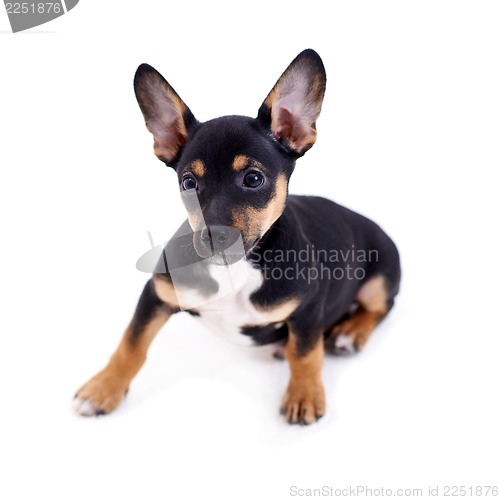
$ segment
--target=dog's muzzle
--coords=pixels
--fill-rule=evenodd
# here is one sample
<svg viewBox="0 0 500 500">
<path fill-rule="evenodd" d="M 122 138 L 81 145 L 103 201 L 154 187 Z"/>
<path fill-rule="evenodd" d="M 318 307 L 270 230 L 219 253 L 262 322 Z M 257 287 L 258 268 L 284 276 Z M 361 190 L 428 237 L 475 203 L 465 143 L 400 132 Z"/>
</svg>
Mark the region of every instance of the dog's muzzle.
<svg viewBox="0 0 500 500">
<path fill-rule="evenodd" d="M 203 259 L 208 259 L 214 263 L 220 265 L 227 265 L 236 262 L 245 257 L 245 249 L 240 231 L 230 226 L 207 226 L 202 229 L 193 233 L 193 242 L 196 253 Z"/>
</svg>

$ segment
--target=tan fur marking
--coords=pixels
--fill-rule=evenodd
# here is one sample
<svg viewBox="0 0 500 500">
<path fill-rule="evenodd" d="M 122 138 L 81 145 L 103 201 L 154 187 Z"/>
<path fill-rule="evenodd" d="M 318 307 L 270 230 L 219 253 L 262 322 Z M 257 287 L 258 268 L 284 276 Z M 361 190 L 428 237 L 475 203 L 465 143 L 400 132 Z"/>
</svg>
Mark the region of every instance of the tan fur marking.
<svg viewBox="0 0 500 500">
<path fill-rule="evenodd" d="M 257 209 L 250 207 L 245 207 L 234 209 L 232 215 L 233 226 L 241 232 L 246 242 L 251 242 L 262 237 L 282 214 L 286 203 L 288 185 L 287 180 L 284 174 L 280 174 L 277 179 L 275 189 L 275 194 L 264 209 Z"/>
<path fill-rule="evenodd" d="M 270 221 L 269 225 L 266 230 L 280 217 L 284 210 L 288 191 L 288 183 L 286 178 L 284 174 L 280 174 L 277 179 L 276 184 L 276 188 L 275 195 L 270 203 L 271 214 L 270 215 Z"/>
<path fill-rule="evenodd" d="M 232 165 L 233 170 L 237 172 L 239 172 L 245 168 L 248 164 L 250 160 L 247 156 L 243 155 L 237 155 L 234 159 Z"/>
<path fill-rule="evenodd" d="M 332 330 L 332 337 L 330 342 L 333 342 L 334 353 L 335 351 L 335 343 L 334 339 L 340 335 L 344 335 L 352 339 L 352 344 L 356 351 L 361 351 L 364 347 L 374 329 L 382 318 L 384 314 L 380 312 L 374 312 L 365 310 L 362 306 L 356 311 L 351 316 L 341 323 L 335 326 Z"/>
<path fill-rule="evenodd" d="M 280 304 L 274 307 L 267 308 L 259 307 L 255 308 L 265 314 L 267 319 L 268 319 L 269 323 L 279 322 L 287 320 L 294 311 L 295 311 L 301 302 L 297 299 L 291 299 Z"/>
<path fill-rule="evenodd" d="M 132 326 L 128 327 L 118 347 L 105 368 L 86 383 L 77 393 L 78 398 L 86 401 L 93 408 L 94 412 L 101 410 L 108 413 L 115 409 L 120 403 L 128 389 L 130 383 L 145 362 L 147 351 L 152 341 L 160 329 L 170 317 L 170 313 L 160 309 L 156 315 L 144 328 L 135 341 L 131 343 Z"/>
<path fill-rule="evenodd" d="M 235 208 L 231 211 L 231 215 L 233 226 L 240 231 L 245 242 L 251 242 L 260 237 L 261 233 L 260 229 L 261 223 L 265 210 L 259 210 L 251 207 Z"/>
<path fill-rule="evenodd" d="M 130 342 L 130 337 L 132 330 L 130 326 L 125 333 L 124 337 L 110 361 L 109 366 L 114 370 L 114 374 L 119 378 L 131 380 L 140 368 L 145 360 L 148 348 L 156 335 L 161 328 L 169 318 L 171 314 L 163 310 L 159 310 L 155 316 L 144 328 L 133 343 Z"/>
<path fill-rule="evenodd" d="M 387 312 L 388 307 L 387 302 L 388 295 L 386 289 L 385 280 L 383 276 L 378 276 L 371 279 L 362 285 L 355 298 L 359 303 L 359 307 L 352 315 L 342 322 L 336 325 L 332 328 L 330 337 L 327 340 L 328 348 L 336 352 L 338 351 L 336 344 L 338 337 L 343 335 L 350 338 L 353 347 L 357 352 L 363 349 L 374 329 Z"/>
<path fill-rule="evenodd" d="M 194 174 L 198 177 L 202 177 L 204 176 L 206 172 L 206 168 L 204 164 L 201 160 L 197 159 L 198 160 L 194 160 L 191 164 L 191 169 Z"/>
<path fill-rule="evenodd" d="M 282 412 L 290 423 L 302 423 L 310 424 L 323 415 L 326 407 L 324 390 L 321 378 L 321 373 L 324 355 L 323 336 L 319 336 L 314 347 L 305 356 L 299 353 L 297 347 L 297 338 L 289 324 L 289 337 L 285 349 L 285 356 L 290 366 L 291 376 L 288 387 L 282 401 Z"/>
<path fill-rule="evenodd" d="M 274 102 L 275 103 L 278 92 L 277 89 L 279 82 L 280 81 L 278 81 L 274 88 L 271 90 L 265 100 L 265 104 L 269 107 L 268 108 L 272 110 L 273 106 Z"/>
<path fill-rule="evenodd" d="M 286 359 L 289 361 L 291 370 L 292 378 L 294 377 L 307 383 L 313 383 L 319 381 L 321 377 L 321 372 L 323 361 L 323 344 L 321 335 L 318 339 L 315 346 L 306 355 L 300 356 L 297 346 L 297 337 L 293 330 L 290 332 L 288 341 L 285 350 Z"/>
<path fill-rule="evenodd" d="M 266 171 L 264 166 L 259 162 L 245 155 L 237 155 L 234 159 L 232 165 L 232 169 L 237 172 L 241 171 L 248 167 L 252 167 Z"/>
<path fill-rule="evenodd" d="M 153 282 L 156 294 L 164 303 L 171 306 L 175 308 L 180 306 L 175 292 L 173 284 L 169 281 L 154 275 Z"/>
<path fill-rule="evenodd" d="M 364 284 L 362 286 L 358 292 L 356 298 L 366 311 L 377 312 L 384 314 L 387 312 L 387 301 L 388 297 L 386 289 L 385 280 L 383 276 L 378 276 L 371 279 Z"/>
</svg>

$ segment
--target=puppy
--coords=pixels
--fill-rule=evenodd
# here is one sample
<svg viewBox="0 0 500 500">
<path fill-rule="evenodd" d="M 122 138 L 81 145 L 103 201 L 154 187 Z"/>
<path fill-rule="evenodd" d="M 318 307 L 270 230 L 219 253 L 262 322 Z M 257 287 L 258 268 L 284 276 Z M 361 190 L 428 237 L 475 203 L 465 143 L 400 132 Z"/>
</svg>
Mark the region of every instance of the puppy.
<svg viewBox="0 0 500 500">
<path fill-rule="evenodd" d="M 350 354 L 362 349 L 374 328 L 392 307 L 399 287 L 400 271 L 398 251 L 389 237 L 372 221 L 331 201 L 317 197 L 288 195 L 288 183 L 296 162 L 316 142 L 316 121 L 320 113 L 326 82 L 324 67 L 318 53 L 306 49 L 295 58 L 266 97 L 256 117 L 226 116 L 200 123 L 175 91 L 159 73 L 149 65 L 140 65 L 135 76 L 135 93 L 147 127 L 154 137 L 154 152 L 161 161 L 175 170 L 187 212 L 187 220 L 163 250 L 154 273 L 144 288 L 132 320 L 108 365 L 77 392 L 73 406 L 80 415 L 96 415 L 110 412 L 118 406 L 145 360 L 150 343 L 172 314 L 187 311 L 212 329 L 251 344 L 286 342 L 284 353 L 290 367 L 291 377 L 281 403 L 281 412 L 289 423 L 310 424 L 325 414 L 325 394 L 321 378 L 322 363 L 325 349 L 338 354 Z"/>
</svg>

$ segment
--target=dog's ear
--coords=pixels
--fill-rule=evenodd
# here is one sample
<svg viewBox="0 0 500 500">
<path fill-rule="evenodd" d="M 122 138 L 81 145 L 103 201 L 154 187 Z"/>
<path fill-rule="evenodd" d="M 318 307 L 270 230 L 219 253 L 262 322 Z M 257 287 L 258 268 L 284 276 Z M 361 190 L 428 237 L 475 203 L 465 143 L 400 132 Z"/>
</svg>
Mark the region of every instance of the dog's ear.
<svg viewBox="0 0 500 500">
<path fill-rule="evenodd" d="M 316 139 L 316 121 L 320 113 L 326 85 L 326 74 L 321 58 L 315 51 L 308 49 L 299 54 L 292 62 L 279 79 L 263 103 L 259 111 L 258 119 L 264 125 L 285 148 L 300 156 L 306 152 L 314 143 Z"/>
<path fill-rule="evenodd" d="M 186 142 L 193 127 L 197 122 L 192 113 L 175 91 L 162 76 L 152 67 L 146 64 L 141 64 L 137 70 L 134 79 L 134 87 L 137 100 L 144 116 L 147 128 L 154 135 L 154 151 L 157 157 L 168 164 L 174 162 Z"/>
</svg>

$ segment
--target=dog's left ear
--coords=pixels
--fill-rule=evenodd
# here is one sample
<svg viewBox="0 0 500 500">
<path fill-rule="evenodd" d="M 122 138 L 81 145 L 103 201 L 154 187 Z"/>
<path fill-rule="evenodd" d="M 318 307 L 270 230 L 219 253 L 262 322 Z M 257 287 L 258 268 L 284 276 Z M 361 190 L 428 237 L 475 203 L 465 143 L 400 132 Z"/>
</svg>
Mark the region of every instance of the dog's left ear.
<svg viewBox="0 0 500 500">
<path fill-rule="evenodd" d="M 320 56 L 314 50 L 308 49 L 299 54 L 292 62 L 279 79 L 259 109 L 258 119 L 266 127 L 283 146 L 292 152 L 301 156 L 313 145 L 316 139 L 316 121 L 320 113 L 326 86 L 326 73 Z"/>
<path fill-rule="evenodd" d="M 174 163 L 197 122 L 190 110 L 175 91 L 157 70 L 146 64 L 141 64 L 137 70 L 134 80 L 134 87 L 136 96 L 148 129 L 154 135 L 154 152 L 159 159 L 170 165 Z"/>
</svg>

